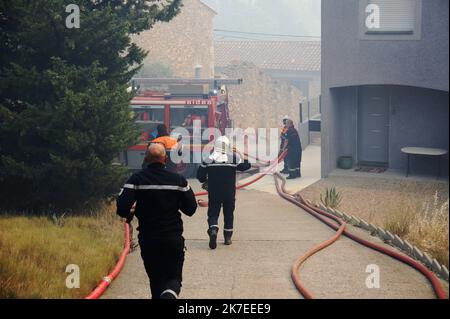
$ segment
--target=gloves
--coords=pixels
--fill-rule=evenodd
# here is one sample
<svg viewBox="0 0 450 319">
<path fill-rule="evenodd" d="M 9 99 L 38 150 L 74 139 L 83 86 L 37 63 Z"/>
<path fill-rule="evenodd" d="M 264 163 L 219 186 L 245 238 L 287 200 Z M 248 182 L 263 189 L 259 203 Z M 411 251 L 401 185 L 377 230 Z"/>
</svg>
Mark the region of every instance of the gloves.
<svg viewBox="0 0 450 319">
<path fill-rule="evenodd" d="M 208 181 L 205 182 L 201 184 L 203 185 L 201 186 L 202 188 L 203 189 L 207 191 L 208 191 Z"/>
</svg>

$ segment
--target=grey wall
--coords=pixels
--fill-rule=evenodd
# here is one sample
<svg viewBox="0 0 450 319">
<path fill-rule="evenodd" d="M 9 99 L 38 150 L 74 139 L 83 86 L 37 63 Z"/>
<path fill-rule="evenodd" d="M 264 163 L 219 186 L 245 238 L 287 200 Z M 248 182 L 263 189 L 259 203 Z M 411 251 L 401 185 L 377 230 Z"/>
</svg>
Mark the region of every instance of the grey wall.
<svg viewBox="0 0 450 319">
<path fill-rule="evenodd" d="M 309 127 L 309 121 L 301 123 L 300 123 L 298 127 L 298 130 L 303 150 L 310 144 Z"/>
<path fill-rule="evenodd" d="M 439 91 L 406 87 L 396 87 L 391 90 L 391 109 L 390 122 L 391 120 L 389 159 L 391 168 L 402 169 L 406 167 L 406 159 L 405 155 L 401 153 L 401 148 L 408 146 L 420 146 L 438 148 L 449 149 L 449 97 L 448 92 Z M 432 174 L 436 172 L 436 162 L 433 158 L 419 157 L 414 157 L 411 164 L 413 172 Z M 442 162 L 443 174 L 448 175 L 448 157 Z"/>
<path fill-rule="evenodd" d="M 422 0 L 422 27 L 420 40 L 368 40 L 360 38 L 360 0 L 322 0 L 322 151 L 322 175 L 326 177 L 330 171 L 336 167 L 336 159 L 339 153 L 351 151 L 344 146 L 335 146 L 336 138 L 342 138 L 350 133 L 337 127 L 336 120 L 345 116 L 338 111 L 336 100 L 350 98 L 350 92 L 333 92 L 332 88 L 365 85 L 397 85 L 421 87 L 445 91 L 449 91 L 448 64 L 449 37 L 448 30 L 448 14 L 449 4 L 448 0 Z M 351 105 L 347 103 L 342 112 L 349 112 Z M 397 163 L 398 159 L 393 159 L 393 163 Z"/>
<path fill-rule="evenodd" d="M 334 142 L 336 145 L 336 158 L 340 156 L 352 156 L 356 161 L 357 157 L 357 121 L 358 89 L 357 87 L 350 87 L 346 88 L 333 89 L 334 95 L 335 95 L 336 121 L 338 129 L 335 136 Z"/>
<path fill-rule="evenodd" d="M 409 146 L 428 147 L 449 149 L 449 96 L 448 92 L 413 87 L 395 86 L 389 86 L 390 102 L 389 158 L 389 167 L 393 169 L 406 169 L 406 156 L 401 152 L 401 148 Z M 331 89 L 332 107 L 335 111 L 333 125 L 336 129 L 331 141 L 334 145 L 336 157 L 343 156 L 352 156 L 357 162 L 357 137 L 358 91 L 358 87 L 348 87 Z M 411 165 L 413 173 L 435 174 L 436 170 L 436 159 L 423 157 L 413 157 Z M 442 175 L 449 175 L 448 155 L 442 162 Z"/>
</svg>

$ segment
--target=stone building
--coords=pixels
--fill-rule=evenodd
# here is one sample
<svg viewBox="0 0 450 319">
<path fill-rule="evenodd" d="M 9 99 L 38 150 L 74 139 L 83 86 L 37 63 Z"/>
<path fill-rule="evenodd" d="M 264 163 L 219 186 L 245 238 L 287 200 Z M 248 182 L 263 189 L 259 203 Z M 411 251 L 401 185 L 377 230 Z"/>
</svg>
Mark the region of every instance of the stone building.
<svg viewBox="0 0 450 319">
<path fill-rule="evenodd" d="M 279 126 L 284 115 L 289 115 L 293 120 L 299 131 L 302 143 L 305 148 L 310 142 L 310 134 L 309 119 L 320 116 L 320 90 L 321 48 L 320 41 L 236 41 L 215 41 L 215 65 L 216 75 L 222 72 L 231 73 L 244 79 L 244 85 L 240 88 L 230 88 L 231 113 L 235 116 L 235 123 L 258 123 L 259 127 L 274 127 Z M 240 60 L 240 64 L 235 62 Z"/>
<path fill-rule="evenodd" d="M 225 77 L 230 78 L 243 78 L 243 85 L 229 87 L 230 101 L 230 111 L 235 127 L 246 128 L 251 127 L 260 128 L 280 127 L 283 115 L 290 115 L 296 124 L 300 124 L 300 108 L 299 104 L 305 101 L 301 86 L 294 87 L 301 82 L 295 82 L 299 77 L 297 71 L 293 76 L 284 72 L 283 76 L 275 78 L 263 71 L 264 65 L 260 66 L 253 63 L 247 63 L 245 59 L 235 58 L 241 62 L 231 61 L 234 56 L 227 56 L 222 43 L 219 58 L 215 52 L 215 45 L 220 45 L 219 41 L 214 43 L 214 19 L 216 12 L 200 0 L 184 0 L 180 13 L 169 22 L 156 24 L 151 30 L 133 36 L 133 41 L 149 52 L 146 64 L 158 63 L 169 67 L 176 77 L 192 78 L 196 76 L 203 78 Z M 316 58 L 319 46 L 315 45 L 313 50 L 303 50 L 311 53 L 312 57 L 303 62 L 308 65 L 313 64 L 320 68 L 320 59 Z M 320 73 L 315 69 L 306 75 L 307 80 Z M 302 143 L 307 146 L 308 140 L 302 137 Z M 274 51 L 271 45 L 270 53 Z M 309 93 L 312 86 L 308 86 Z M 268 51 L 270 48 L 261 48 Z M 300 61 L 305 57 L 300 56 Z"/>
<path fill-rule="evenodd" d="M 198 76 L 204 78 L 210 78 L 214 77 L 214 36 L 213 32 L 214 28 L 213 22 L 216 12 L 211 8 L 200 0 L 184 0 L 180 13 L 168 23 L 156 23 L 152 29 L 133 36 L 132 40 L 141 47 L 149 52 L 146 63 L 157 63 L 165 65 L 169 67 L 177 77 L 193 77 Z"/>
<path fill-rule="evenodd" d="M 234 126 L 245 129 L 249 127 L 258 128 L 275 128 L 281 126 L 282 119 L 285 115 L 289 115 L 297 125 L 300 117 L 300 109 L 299 104 L 305 101 L 301 91 L 297 88 L 284 81 L 274 79 L 262 71 L 256 66 L 249 62 L 244 62 L 234 61 L 222 70 L 223 75 L 230 78 L 243 78 L 243 85 L 229 87 L 230 113 Z"/>
<path fill-rule="evenodd" d="M 265 73 L 275 79 L 287 82 L 299 89 L 306 98 L 311 99 L 318 97 L 320 93 L 321 44 L 321 41 L 277 41 L 236 40 L 232 41 L 215 41 L 215 59 L 216 73 L 220 72 L 233 61 L 251 62 Z"/>
</svg>

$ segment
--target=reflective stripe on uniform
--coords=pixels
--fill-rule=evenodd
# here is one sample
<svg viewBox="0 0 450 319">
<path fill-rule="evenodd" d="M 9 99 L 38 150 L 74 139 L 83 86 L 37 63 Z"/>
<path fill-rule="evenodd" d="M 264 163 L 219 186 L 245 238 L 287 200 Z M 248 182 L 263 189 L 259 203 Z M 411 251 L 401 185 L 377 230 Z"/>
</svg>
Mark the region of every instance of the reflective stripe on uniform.
<svg viewBox="0 0 450 319">
<path fill-rule="evenodd" d="M 185 187 L 176 186 L 172 185 L 140 185 L 126 184 L 125 183 L 124 188 L 138 190 L 170 190 L 177 191 L 186 192 L 190 190 L 190 188 L 189 184 Z"/>
<path fill-rule="evenodd" d="M 212 163 L 214 164 L 210 164 L 204 165 L 203 164 L 200 166 L 204 168 L 209 167 L 237 167 L 237 165 L 236 164 L 224 163 Z"/>
</svg>

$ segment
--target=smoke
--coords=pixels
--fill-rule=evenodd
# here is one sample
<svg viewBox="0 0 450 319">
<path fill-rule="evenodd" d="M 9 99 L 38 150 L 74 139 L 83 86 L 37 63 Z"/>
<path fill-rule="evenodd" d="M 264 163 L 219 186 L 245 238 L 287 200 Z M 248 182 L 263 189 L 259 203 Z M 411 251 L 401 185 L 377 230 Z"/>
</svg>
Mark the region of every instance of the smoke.
<svg viewBox="0 0 450 319">
<path fill-rule="evenodd" d="M 215 19 L 215 29 L 236 30 L 248 32 L 308 36 L 320 36 L 321 28 L 321 0 L 211 0 L 202 0 L 213 8 L 219 13 Z M 238 38 L 280 40 L 292 40 L 296 38 L 280 37 L 271 37 L 260 35 L 241 35 L 222 32 L 217 32 L 216 37 L 220 39 Z"/>
</svg>

